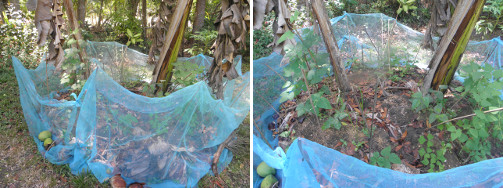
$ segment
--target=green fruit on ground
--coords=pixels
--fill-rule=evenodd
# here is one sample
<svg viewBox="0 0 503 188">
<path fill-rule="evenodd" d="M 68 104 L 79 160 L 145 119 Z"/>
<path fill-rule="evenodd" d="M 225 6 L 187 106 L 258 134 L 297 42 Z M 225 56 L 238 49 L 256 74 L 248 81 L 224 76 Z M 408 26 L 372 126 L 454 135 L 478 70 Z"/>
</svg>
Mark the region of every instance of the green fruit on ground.
<svg viewBox="0 0 503 188">
<path fill-rule="evenodd" d="M 265 177 L 272 174 L 273 176 L 276 172 L 277 171 L 273 168 L 269 166 L 264 162 L 263 162 L 259 164 L 257 168 L 257 174 L 261 177 Z"/>
<path fill-rule="evenodd" d="M 53 142 L 54 141 L 50 138 L 46 138 L 44 142 L 44 147 L 46 147 L 52 144 Z"/>
<path fill-rule="evenodd" d="M 271 188 L 277 181 L 278 183 L 278 181 L 275 176 L 271 175 L 267 175 L 269 176 L 265 177 L 261 183 L 261 188 Z"/>
<path fill-rule="evenodd" d="M 47 131 L 43 131 L 39 133 L 38 138 L 38 139 L 43 142 L 46 140 L 44 139 L 51 138 L 52 134 L 51 136 L 51 132 L 46 130 Z"/>
</svg>

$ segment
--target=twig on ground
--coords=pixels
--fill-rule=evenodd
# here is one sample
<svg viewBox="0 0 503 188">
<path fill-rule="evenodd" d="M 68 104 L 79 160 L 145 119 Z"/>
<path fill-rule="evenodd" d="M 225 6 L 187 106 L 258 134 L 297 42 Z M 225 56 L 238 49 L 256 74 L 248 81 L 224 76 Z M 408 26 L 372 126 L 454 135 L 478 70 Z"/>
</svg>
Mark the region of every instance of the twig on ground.
<svg viewBox="0 0 503 188">
<path fill-rule="evenodd" d="M 214 154 L 211 167 L 213 172 L 216 177 L 218 177 L 218 167 L 217 165 L 219 161 L 220 156 L 224 149 L 227 145 L 232 139 L 235 135 L 237 129 L 233 131 L 225 141 L 220 144 L 218 148 L 216 153 Z"/>
<path fill-rule="evenodd" d="M 411 88 L 407 87 L 388 87 L 384 89 L 387 90 L 393 90 L 391 89 L 400 90 L 411 90 Z"/>
<path fill-rule="evenodd" d="M 278 115 L 280 114 L 274 107 L 274 106 L 267 101 L 259 92 L 256 92 L 256 94 L 270 106 Z"/>
</svg>

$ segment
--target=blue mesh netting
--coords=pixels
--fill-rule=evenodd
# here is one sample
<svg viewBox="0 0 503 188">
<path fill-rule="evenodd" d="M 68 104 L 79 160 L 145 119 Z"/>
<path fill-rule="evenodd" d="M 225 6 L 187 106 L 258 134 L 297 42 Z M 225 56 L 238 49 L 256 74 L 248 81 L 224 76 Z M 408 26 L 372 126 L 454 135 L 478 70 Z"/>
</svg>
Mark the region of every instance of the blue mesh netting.
<svg viewBox="0 0 503 188">
<path fill-rule="evenodd" d="M 146 64 L 146 56 L 117 43 L 103 42 L 89 42 L 88 53 L 93 59 L 95 69 L 87 80 L 78 96 L 73 94 L 75 101 L 55 100 L 58 91 L 69 90 L 61 82 L 62 73 L 55 71 L 53 66 L 47 66 L 43 61 L 35 70 L 27 70 L 17 58 L 12 58 L 19 86 L 21 103 L 30 134 L 34 139 L 40 152 L 53 164 L 68 164 L 74 174 L 90 170 L 101 183 L 116 174 L 121 174 L 128 184 L 135 182 L 143 182 L 152 187 L 194 187 L 200 179 L 209 172 L 211 161 L 218 147 L 241 123 L 249 112 L 249 73 L 225 83 L 224 100 L 216 100 L 212 95 L 211 89 L 203 80 L 161 98 L 151 98 L 135 94 L 118 84 L 126 81 L 142 80 L 147 82 L 151 80 L 152 65 Z M 51 130 L 55 146 L 46 151 L 37 136 L 42 130 Z M 207 67 L 211 61 L 207 56 L 200 55 L 190 58 L 180 58 L 181 61 L 189 61 Z M 230 151 L 225 150 L 220 158 L 219 171 L 223 169 L 233 159 Z M 241 63 L 239 56 L 235 61 Z"/>
<path fill-rule="evenodd" d="M 455 168 L 438 173 L 418 174 L 413 175 L 371 165 L 352 157 L 302 138 L 295 140 L 290 146 L 286 154 L 278 145 L 278 138 L 272 137 L 272 132 L 268 130 L 268 124 L 275 120 L 273 116 L 280 105 L 279 100 L 282 87 L 286 81 L 280 75 L 284 75 L 283 69 L 288 63 L 281 55 L 274 53 L 269 56 L 254 61 L 253 71 L 254 75 L 254 128 L 253 142 L 254 158 L 253 165 L 255 170 L 261 161 L 278 170 L 276 176 L 281 182 L 281 187 L 468 187 L 472 186 L 485 187 L 503 187 L 503 158 L 492 159 L 477 163 Z M 433 54 L 432 51 L 422 49 L 420 44 L 425 35 L 399 23 L 394 19 L 383 14 L 345 14 L 332 19 L 331 23 L 341 52 L 342 59 L 348 69 L 356 59 L 360 63 L 370 68 L 389 65 L 389 59 L 398 58 L 402 59 L 413 57 L 418 67 L 426 68 Z M 472 61 L 492 66 L 501 70 L 503 47 L 503 41 L 498 37 L 491 40 L 478 42 L 470 41 L 461 61 L 462 65 Z M 253 179 L 255 187 L 259 187 L 262 180 L 254 171 Z M 321 43 L 319 50 L 324 51 L 325 46 Z M 263 137 L 270 143 L 274 150 L 269 147 Z M 313 28 L 305 28 L 298 30 L 301 32 Z M 463 77 L 455 76 L 458 80 L 463 81 Z M 438 42 L 438 37 L 433 39 Z"/>
</svg>

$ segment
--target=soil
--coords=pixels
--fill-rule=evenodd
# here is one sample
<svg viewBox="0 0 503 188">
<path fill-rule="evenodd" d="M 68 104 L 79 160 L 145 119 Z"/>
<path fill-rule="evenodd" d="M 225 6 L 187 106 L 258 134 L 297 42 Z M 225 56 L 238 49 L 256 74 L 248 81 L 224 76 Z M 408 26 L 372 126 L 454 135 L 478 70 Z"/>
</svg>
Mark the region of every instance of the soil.
<svg viewBox="0 0 503 188">
<path fill-rule="evenodd" d="M 269 125 L 269 129 L 278 134 L 282 132 L 279 126 L 288 113 L 293 113 L 288 121 L 289 129 L 294 131 L 290 138 L 280 137 L 280 145 L 286 150 L 294 137 L 302 137 L 357 158 L 368 163 L 372 153 L 380 151 L 386 147 L 391 146 L 393 152 L 397 154 L 407 168 L 406 173 L 414 172 L 427 173 L 428 167 L 423 166 L 417 150 L 421 147 L 418 142 L 419 136 L 429 134 L 434 134 L 434 148 L 440 148 L 440 142 L 444 140 L 444 132 L 434 128 L 429 128 L 426 115 L 417 113 L 411 109 L 411 95 L 417 91 L 426 72 L 419 68 L 415 67 L 395 82 L 388 79 L 392 75 L 388 71 L 376 69 L 368 70 L 360 69 L 348 73 L 348 77 L 354 90 L 343 95 L 337 93 L 334 77 L 326 77 L 316 88 L 312 89 L 312 94 L 324 86 L 330 87 L 332 96 L 324 95 L 331 101 L 333 109 L 320 111 L 320 125 L 318 125 L 316 116 L 310 114 L 297 117 L 295 110 L 296 104 L 309 100 L 307 92 L 299 94 L 296 99 L 283 103 L 277 116 L 278 125 Z M 333 115 L 341 103 L 336 102 L 338 97 L 343 98 L 346 104 L 345 109 L 350 118 L 345 118 L 340 129 L 331 128 L 324 130 L 320 127 L 329 116 Z M 445 170 L 468 164 L 468 156 L 462 152 L 460 145 L 454 145 L 453 149 L 447 151 L 444 157 L 448 160 L 444 161 Z M 470 103 L 466 100 L 457 101 L 449 89 L 444 96 L 448 99 L 446 106 L 456 110 L 456 114 L 460 116 L 474 113 Z M 493 147 L 493 157 L 499 157 L 502 152 L 503 148 Z M 454 80 L 451 84 L 454 88 L 462 84 Z M 370 128 L 373 124 L 373 135 L 369 137 Z M 396 69 L 392 74 L 399 75 L 400 70 Z M 497 143 L 495 139 L 490 142 Z"/>
</svg>

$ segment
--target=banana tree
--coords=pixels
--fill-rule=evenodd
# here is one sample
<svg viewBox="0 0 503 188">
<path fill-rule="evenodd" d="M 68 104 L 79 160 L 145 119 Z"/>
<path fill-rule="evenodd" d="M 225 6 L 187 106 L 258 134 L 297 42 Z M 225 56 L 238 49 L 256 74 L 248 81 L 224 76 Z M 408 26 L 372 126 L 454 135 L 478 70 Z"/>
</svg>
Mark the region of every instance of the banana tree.
<svg viewBox="0 0 503 188">
<path fill-rule="evenodd" d="M 214 55 L 214 60 L 208 72 L 209 84 L 215 92 L 218 99 L 223 99 L 223 77 L 227 77 L 229 79 L 235 79 L 238 75 L 235 66 L 234 57 L 238 54 L 240 50 L 246 49 L 246 42 L 249 31 L 249 2 L 246 0 L 221 0 L 221 12 L 220 16 L 215 23 L 217 27 L 218 35 L 214 45 L 212 46 L 215 48 Z"/>
<path fill-rule="evenodd" d="M 426 49 L 434 50 L 434 46 L 432 38 L 435 34 L 441 38 L 446 33 L 449 20 L 451 20 L 452 15 L 457 5 L 458 0 L 451 0 L 447 1 L 437 0 L 430 0 L 429 4 L 431 11 L 431 17 L 428 24 L 427 30 L 422 43 L 422 47 Z"/>
<path fill-rule="evenodd" d="M 188 18 L 192 4 L 193 0 L 179 0 L 176 7 L 171 19 L 171 22 L 167 31 L 159 59 L 154 70 L 153 77 L 153 83 L 162 83 L 162 90 L 164 94 L 166 92 L 170 84 L 173 73 L 173 64 L 177 59 L 179 50 L 182 43 L 183 37 L 184 32 L 186 27 Z M 156 92 L 158 92 L 160 88 L 156 88 Z"/>
<path fill-rule="evenodd" d="M 274 10 L 275 14 L 275 17 L 273 25 L 274 40 L 273 43 L 273 51 L 281 54 L 285 54 L 284 46 L 296 44 L 295 39 L 291 38 L 284 40 L 280 40 L 280 37 L 284 35 L 288 31 L 292 30 L 291 25 L 288 24 L 291 14 L 286 0 L 254 0 L 253 8 L 254 12 L 253 18 L 254 22 L 253 29 L 258 30 L 262 28 L 264 20 L 267 14 Z M 300 5 L 305 3 L 299 3 Z M 309 11 L 309 9 L 306 10 Z"/>
<path fill-rule="evenodd" d="M 431 89 L 439 90 L 440 85 L 449 85 L 453 78 L 453 77 L 468 43 L 473 30 L 484 6 L 485 0 L 461 0 L 458 4 L 452 18 L 449 23 L 446 33 L 442 39 L 429 65 L 430 70 L 428 72 L 424 80 L 422 88 L 422 93 L 425 94 Z"/>
<path fill-rule="evenodd" d="M 155 58 L 155 54 L 160 54 L 164 43 L 166 34 L 168 31 L 171 22 L 171 18 L 173 14 L 175 6 L 176 0 L 160 0 L 160 5 L 158 11 L 157 16 L 152 18 L 152 23 L 156 23 L 155 24 L 152 29 L 152 33 L 149 39 L 152 41 L 149 52 L 148 61 L 149 64 L 155 64 L 156 62 Z"/>
</svg>

